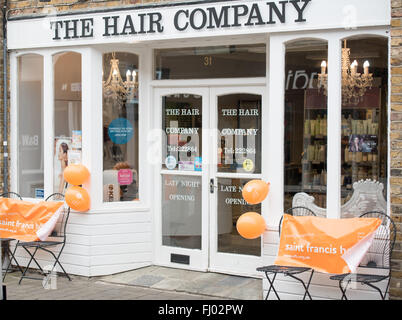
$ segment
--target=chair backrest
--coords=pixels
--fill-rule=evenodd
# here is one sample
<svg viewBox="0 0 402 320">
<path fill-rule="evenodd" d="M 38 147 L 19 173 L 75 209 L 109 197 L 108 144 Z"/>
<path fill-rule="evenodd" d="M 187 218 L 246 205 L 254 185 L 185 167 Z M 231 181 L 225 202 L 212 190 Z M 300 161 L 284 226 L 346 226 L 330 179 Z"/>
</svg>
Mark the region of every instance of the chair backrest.
<svg viewBox="0 0 402 320">
<path fill-rule="evenodd" d="M 396 238 L 396 226 L 394 222 L 388 215 L 383 212 L 377 211 L 372 211 L 364 213 L 359 217 L 363 218 L 379 218 L 382 222 L 376 231 L 372 244 L 368 250 L 367 253 L 360 264 L 361 267 L 377 268 L 386 269 L 391 269 L 391 257 L 395 242 Z"/>
<path fill-rule="evenodd" d="M 50 236 L 50 237 L 54 237 L 63 238 L 64 243 L 65 242 L 66 236 L 66 229 L 69 217 L 70 211 L 70 207 L 66 205 L 64 205 L 64 209 L 53 231 Z M 47 201 L 60 201 L 60 200 L 64 201 L 64 195 L 60 193 L 53 193 L 44 200 Z"/>
<path fill-rule="evenodd" d="M 18 198 L 19 200 L 23 200 L 21 196 L 17 193 L 9 191 L 10 192 L 7 192 L 0 194 L 0 197 L 14 198 Z"/>
<path fill-rule="evenodd" d="M 294 216 L 316 216 L 316 215 L 313 211 L 308 208 L 299 206 L 300 207 L 293 207 L 285 211 L 285 214 L 288 214 Z M 283 216 L 282 216 L 279 223 L 279 236 L 281 233 L 281 229 L 283 218 Z"/>
</svg>

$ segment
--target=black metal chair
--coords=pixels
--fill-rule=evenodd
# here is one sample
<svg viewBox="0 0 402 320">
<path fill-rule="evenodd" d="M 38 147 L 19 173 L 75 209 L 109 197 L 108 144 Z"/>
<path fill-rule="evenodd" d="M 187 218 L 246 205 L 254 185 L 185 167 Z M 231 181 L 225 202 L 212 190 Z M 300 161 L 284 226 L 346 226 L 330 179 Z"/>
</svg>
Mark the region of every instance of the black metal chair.
<svg viewBox="0 0 402 320">
<path fill-rule="evenodd" d="M 307 295 L 311 301 L 312 298 L 308 290 L 309 288 L 314 271 L 313 269 L 306 267 L 283 266 L 277 265 L 271 265 L 267 266 L 260 267 L 255 270 L 259 271 L 264 272 L 268 281 L 270 286 L 266 295 L 265 300 L 268 300 L 269 295 L 272 290 L 279 301 L 280 298 L 274 286 L 274 282 L 276 278 L 277 274 L 283 274 L 284 276 L 288 276 L 300 282 L 303 286 L 305 290 L 303 298 L 304 301 Z M 316 216 L 313 211 L 307 208 L 303 207 L 294 207 L 289 209 L 284 213 L 294 216 Z M 311 271 L 307 284 L 300 278 L 295 276 L 295 275 L 303 273 L 309 271 Z M 279 224 L 279 236 L 281 233 L 281 228 L 283 217 L 282 215 Z M 272 279 L 268 276 L 273 275 Z"/>
<path fill-rule="evenodd" d="M 350 273 L 331 276 L 330 279 L 339 281 L 339 287 L 342 293 L 341 300 L 347 300 L 346 292 L 348 287 L 351 282 L 358 283 L 369 286 L 379 292 L 382 299 L 384 301 L 387 294 L 390 282 L 391 268 L 391 257 L 396 237 L 396 227 L 394 221 L 385 213 L 376 211 L 372 211 L 363 214 L 359 217 L 364 218 L 378 218 L 382 220 L 382 223 L 376 232 L 371 246 L 359 266 L 363 270 L 368 272 Z M 377 285 L 383 281 L 387 281 L 387 284 L 384 293 L 381 290 Z"/>
<path fill-rule="evenodd" d="M 34 277 L 26 276 L 26 273 L 31 265 L 32 261 L 37 265 L 42 274 L 46 274 L 45 273 L 38 262 L 35 258 L 36 253 L 40 250 L 47 252 L 52 255 L 55 260 L 50 273 L 52 273 L 57 264 L 61 267 L 63 273 L 70 281 L 72 280 L 63 267 L 59 259 L 62 253 L 65 246 L 66 240 L 66 230 L 67 224 L 69 217 L 70 211 L 70 207 L 67 207 L 67 210 L 61 216 L 55 228 L 50 236 L 56 240 L 35 241 L 29 242 L 21 242 L 17 243 L 17 246 L 21 247 L 30 255 L 30 259 L 19 281 L 19 285 L 24 278 L 39 280 L 43 280 L 43 278 L 38 278 Z M 54 200 L 64 200 L 64 195 L 60 193 L 54 193 L 45 199 L 45 201 Z M 60 251 L 57 255 L 52 251 L 48 248 L 56 247 L 61 245 Z M 28 248 L 34 248 L 33 254 Z"/>
<path fill-rule="evenodd" d="M 15 257 L 16 247 L 12 252 L 10 248 L 10 243 L 16 239 L 8 238 L 0 238 L 0 242 L 5 243 L 4 249 L 5 247 L 5 259 L 8 255 L 9 260 L 3 277 L 3 281 L 5 280 L 6 276 L 9 272 L 9 271 L 13 271 L 17 270 L 12 267 L 12 263 L 14 260 L 15 265 L 20 272 L 23 273 L 23 271 Z M 13 192 L 6 192 L 1 194 L 0 193 L 0 197 L 16 198 L 20 200 L 23 200 L 21 196 L 17 193 Z M 3 267 L 2 263 L 0 260 L 1 267 Z"/>
</svg>

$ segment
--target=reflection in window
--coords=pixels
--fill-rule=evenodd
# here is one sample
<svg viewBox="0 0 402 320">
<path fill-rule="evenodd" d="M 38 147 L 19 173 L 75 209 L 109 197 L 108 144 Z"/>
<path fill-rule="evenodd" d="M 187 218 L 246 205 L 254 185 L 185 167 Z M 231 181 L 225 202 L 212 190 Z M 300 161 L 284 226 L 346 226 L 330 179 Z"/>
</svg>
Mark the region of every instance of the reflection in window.
<svg viewBox="0 0 402 320">
<path fill-rule="evenodd" d="M 180 48 L 170 49 L 159 49 L 155 50 L 155 68 L 154 79 L 158 80 L 165 79 L 193 79 L 216 78 L 265 77 L 266 73 L 266 44 L 254 44 L 252 45 L 233 45 L 227 46 L 205 47 Z"/>
<path fill-rule="evenodd" d="M 342 84 L 342 121 L 341 126 L 342 142 L 342 155 L 341 198 L 342 204 L 346 203 L 351 197 L 353 193 L 353 182 L 369 179 L 383 183 L 384 189 L 384 195 L 386 199 L 387 175 L 387 121 L 388 61 L 388 40 L 383 38 L 371 37 L 370 38 L 348 39 L 343 42 L 342 57 L 343 61 Z"/>
<path fill-rule="evenodd" d="M 43 198 L 44 192 L 44 170 L 43 147 L 43 57 L 38 55 L 28 54 L 18 58 L 18 158 L 18 182 L 19 188 L 18 193 L 23 197 L 34 197 Z"/>
<path fill-rule="evenodd" d="M 292 200 L 294 195 L 299 192 L 305 192 L 313 196 L 317 205 L 326 208 L 327 162 L 327 98 L 324 91 L 318 84 L 318 74 L 325 68 L 321 64 L 323 60 L 327 60 L 327 42 L 315 40 L 305 40 L 288 44 L 286 48 L 286 58 L 285 107 L 285 200 L 284 209 L 292 208 Z"/>
<path fill-rule="evenodd" d="M 104 202 L 125 201 L 139 200 L 138 192 L 139 184 L 138 178 L 139 158 L 138 154 L 139 150 L 138 111 L 138 69 L 139 63 L 138 58 L 135 54 L 117 52 L 117 53 L 104 54 L 103 59 L 103 155 L 103 196 Z"/>
<path fill-rule="evenodd" d="M 70 164 L 81 163 L 82 142 L 81 117 L 82 112 L 81 97 L 81 54 L 72 52 L 56 54 L 53 58 L 54 74 L 54 115 L 55 119 L 54 162 L 54 182 L 53 191 L 64 194 L 67 187 L 67 183 L 64 179 L 63 174 L 64 169 Z"/>
</svg>

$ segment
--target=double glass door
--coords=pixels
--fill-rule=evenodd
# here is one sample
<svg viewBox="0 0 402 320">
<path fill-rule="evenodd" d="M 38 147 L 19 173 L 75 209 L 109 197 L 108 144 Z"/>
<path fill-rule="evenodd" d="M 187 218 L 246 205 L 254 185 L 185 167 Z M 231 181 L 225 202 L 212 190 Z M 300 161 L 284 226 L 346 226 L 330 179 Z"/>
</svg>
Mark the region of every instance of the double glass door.
<svg viewBox="0 0 402 320">
<path fill-rule="evenodd" d="M 262 168 L 262 109 L 264 87 L 241 87 L 207 88 L 172 88 L 155 90 L 155 98 L 159 105 L 157 122 L 162 134 L 161 145 L 161 161 L 156 173 L 158 181 L 155 185 L 160 187 L 154 194 L 160 194 L 158 210 L 155 215 L 157 244 L 155 254 L 156 264 L 196 270 L 208 270 L 226 273 L 246 275 L 256 275 L 255 269 L 260 264 L 262 243 L 261 237 L 251 241 L 243 238 L 237 232 L 236 223 L 241 214 L 251 211 L 261 213 L 261 205 L 248 205 L 242 197 L 242 188 L 249 180 L 261 178 Z"/>
</svg>

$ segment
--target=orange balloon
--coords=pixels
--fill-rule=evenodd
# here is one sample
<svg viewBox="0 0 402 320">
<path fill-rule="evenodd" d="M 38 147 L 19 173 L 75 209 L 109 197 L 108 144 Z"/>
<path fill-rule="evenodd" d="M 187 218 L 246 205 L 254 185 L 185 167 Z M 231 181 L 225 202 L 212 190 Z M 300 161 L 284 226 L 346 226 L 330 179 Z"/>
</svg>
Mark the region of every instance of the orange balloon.
<svg viewBox="0 0 402 320">
<path fill-rule="evenodd" d="M 84 188 L 77 186 L 73 186 L 68 188 L 65 194 L 65 200 L 68 205 L 73 209 L 77 211 L 84 212 L 89 210 L 90 206 L 90 197 L 88 193 Z"/>
<path fill-rule="evenodd" d="M 65 169 L 63 173 L 64 177 L 64 178 L 69 184 L 74 185 L 81 185 L 89 178 L 90 174 L 88 170 L 84 165 L 80 164 L 69 164 Z"/>
<path fill-rule="evenodd" d="M 257 238 L 263 234 L 266 228 L 265 219 L 259 214 L 255 212 L 248 212 L 241 215 L 237 221 L 236 227 L 239 234 L 243 237 L 247 239 L 253 239 Z"/>
<path fill-rule="evenodd" d="M 269 192 L 270 183 L 267 183 L 261 180 L 251 180 L 243 187 L 242 194 L 243 198 L 250 204 L 259 204 L 265 199 Z"/>
</svg>

